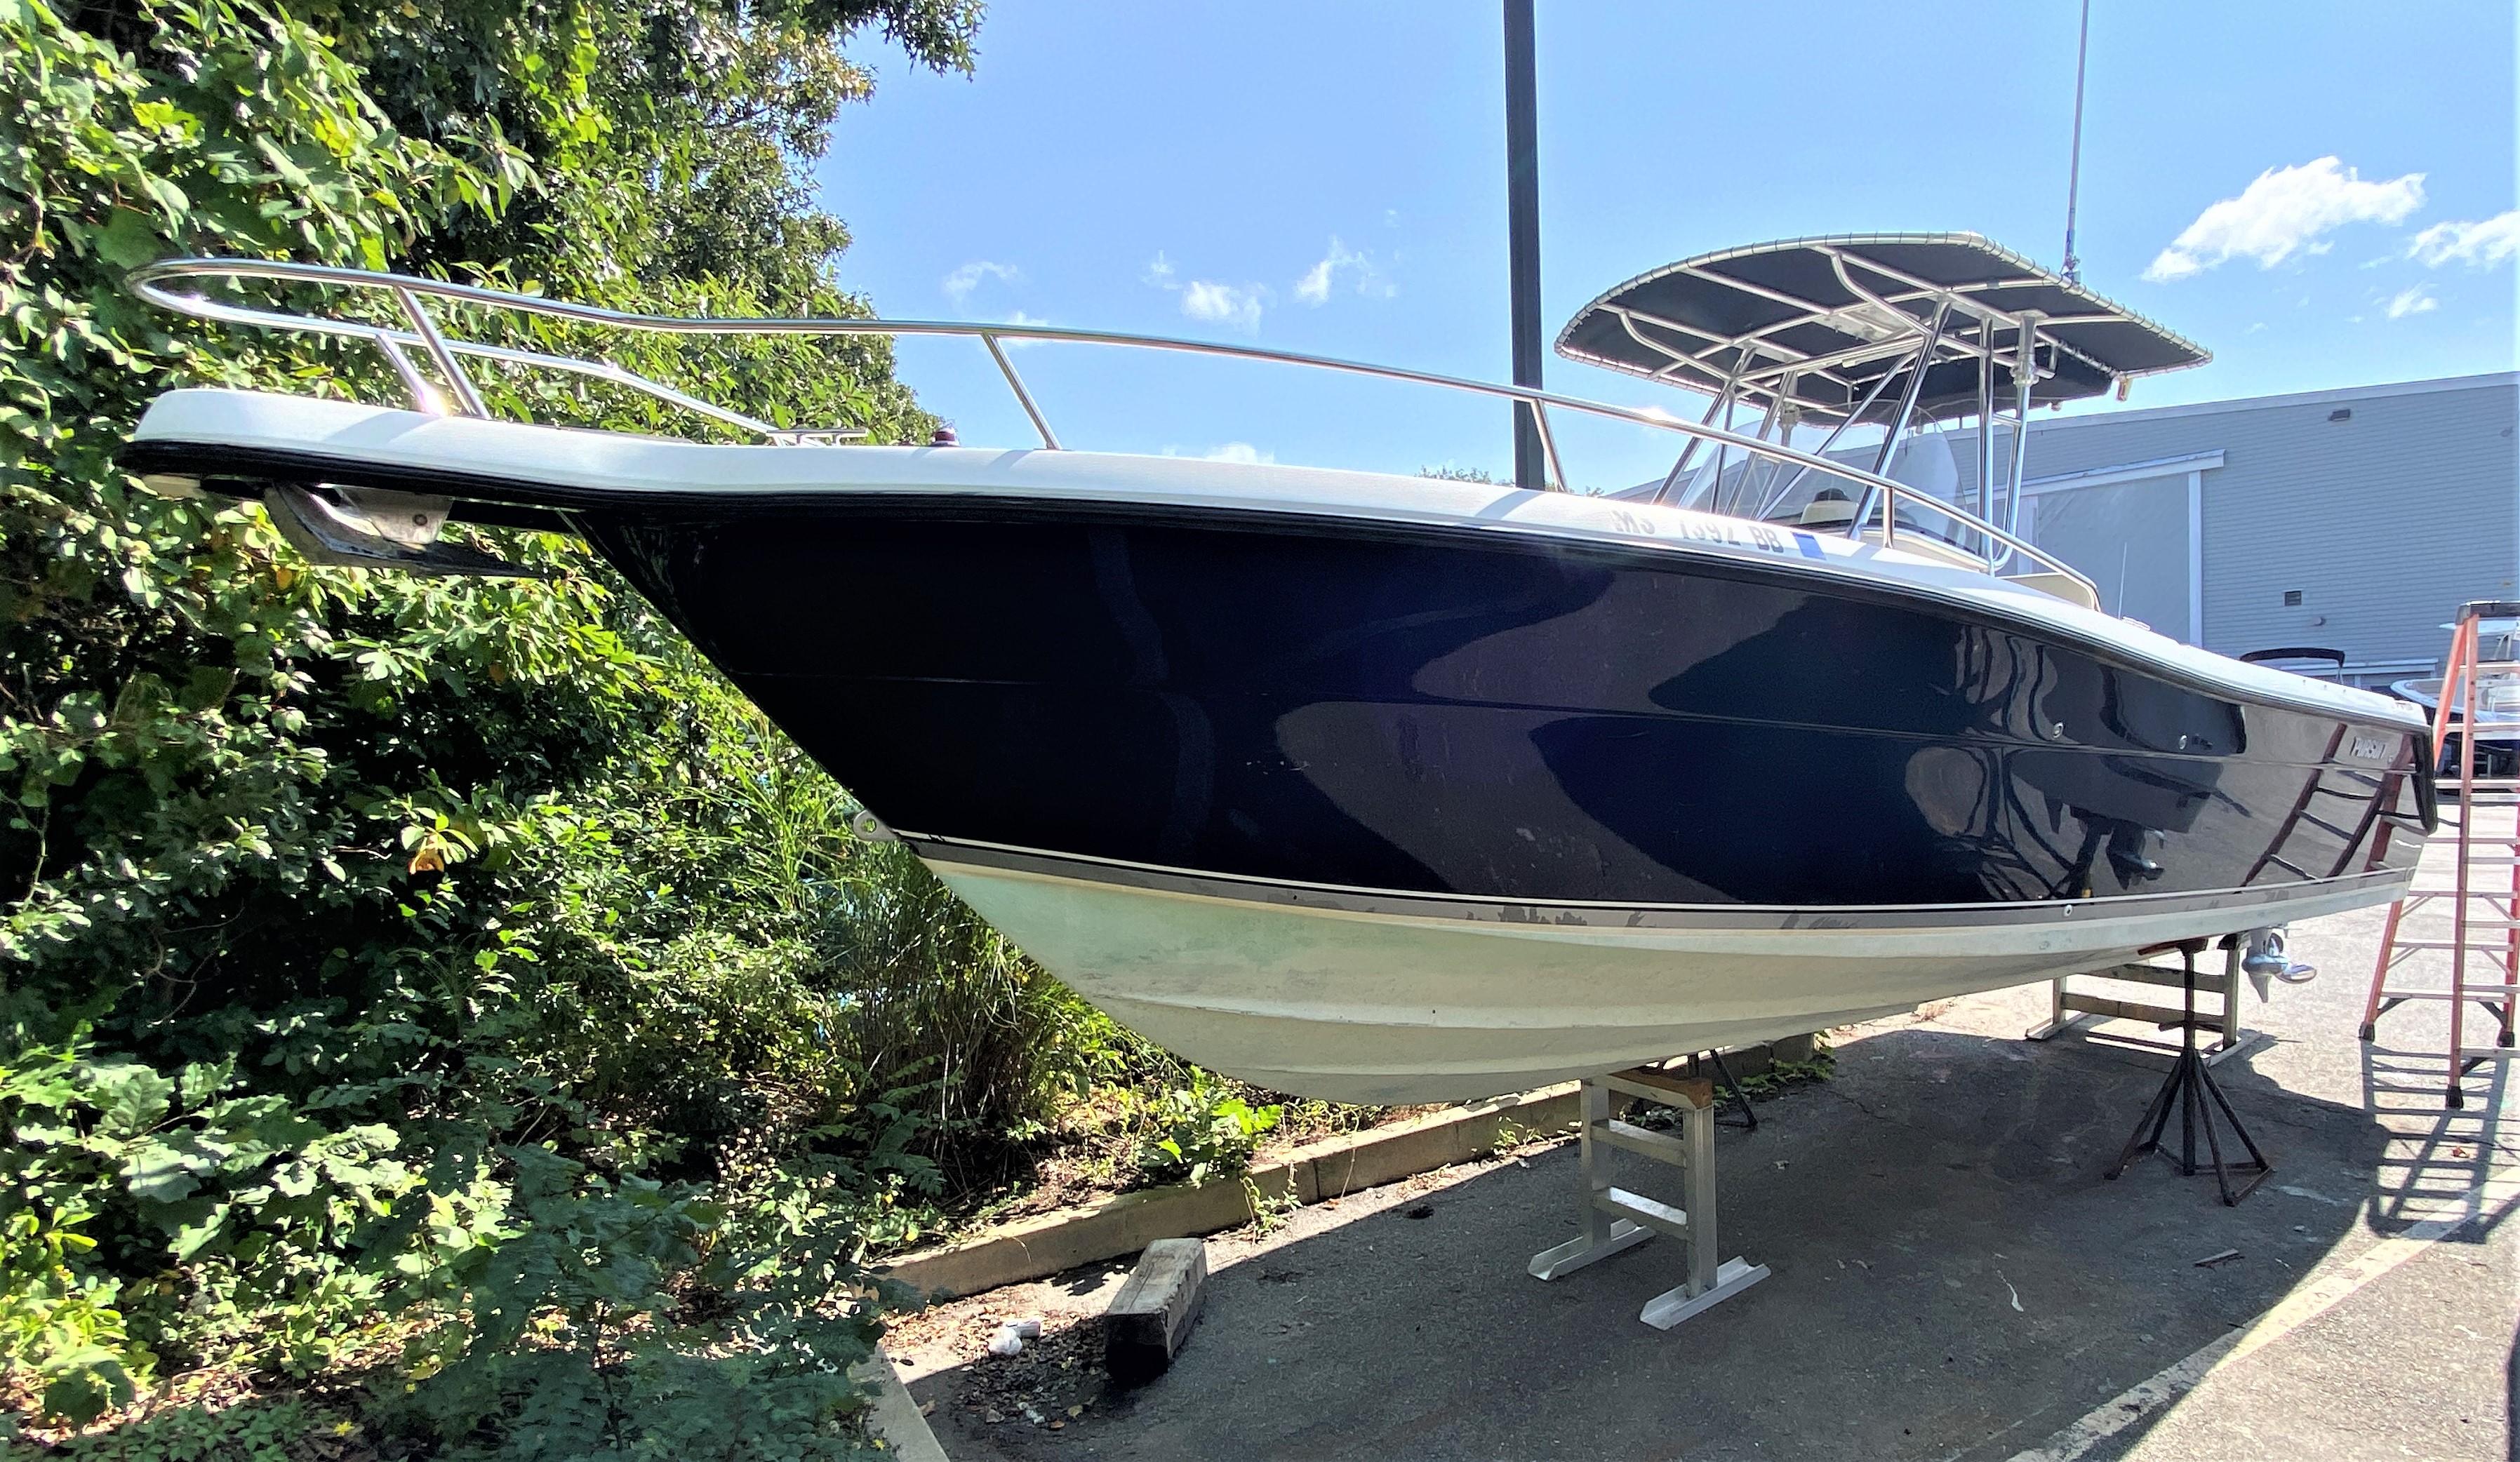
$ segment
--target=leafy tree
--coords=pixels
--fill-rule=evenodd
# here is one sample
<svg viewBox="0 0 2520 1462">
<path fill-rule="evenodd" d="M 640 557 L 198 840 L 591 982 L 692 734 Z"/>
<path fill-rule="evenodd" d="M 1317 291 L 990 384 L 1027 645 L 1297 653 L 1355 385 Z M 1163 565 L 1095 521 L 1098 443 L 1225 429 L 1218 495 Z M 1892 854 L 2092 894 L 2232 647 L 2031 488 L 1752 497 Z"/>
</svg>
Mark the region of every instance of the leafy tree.
<svg viewBox="0 0 2520 1462">
<path fill-rule="evenodd" d="M 148 494 L 112 458 L 147 399 L 171 384 L 208 382 L 363 396 L 381 387 L 377 366 L 317 342 L 178 326 L 128 298 L 124 271 L 172 252 L 220 252 L 439 272 L 645 308 L 735 314 L 863 312 L 832 271 L 846 231 L 813 205 L 802 173 L 835 113 L 871 86 L 838 46 L 873 27 L 928 66 L 968 68 L 978 6 L 958 0 L 714 4 L 137 0 L 72 9 L 0 0 L 0 1398 L 78 1419 L 131 1396 L 156 1366 L 224 1358 L 285 1374 L 380 1345 L 390 1309 L 471 1316 L 430 1341 L 445 1401 L 410 1422 L 489 1448 L 583 1425 L 586 1450 L 753 1445 L 620 1393 L 624 1373 L 690 1403 L 709 1364 L 750 1366 L 799 1456 L 843 1445 L 847 1395 L 797 1354 L 863 1345 L 865 1235 L 934 1174 L 908 1146 L 916 1120 L 887 1078 L 918 1063 L 832 1060 L 851 964 L 831 939 L 844 909 L 919 881 L 845 840 L 845 801 L 573 542 L 508 533 L 500 551 L 551 571 L 550 581 L 429 582 L 304 564 L 252 509 Z M 929 428 L 878 340 L 774 341 L 711 362 L 644 341 L 624 361 L 721 394 L 898 441 Z M 659 430 L 650 407 L 555 381 L 487 379 L 501 408 Z M 701 1320 L 768 1314 L 733 1351 Z M 561 1316 L 546 1345 L 511 1345 L 540 1311 Z M 965 944 L 994 937 L 948 908 Z"/>
</svg>

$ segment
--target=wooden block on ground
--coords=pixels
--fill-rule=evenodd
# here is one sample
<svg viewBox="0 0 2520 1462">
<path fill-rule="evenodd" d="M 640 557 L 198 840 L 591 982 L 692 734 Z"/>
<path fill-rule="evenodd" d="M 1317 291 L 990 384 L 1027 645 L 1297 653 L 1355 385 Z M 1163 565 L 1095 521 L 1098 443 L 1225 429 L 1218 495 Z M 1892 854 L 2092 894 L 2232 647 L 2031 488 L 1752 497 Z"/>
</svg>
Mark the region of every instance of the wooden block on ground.
<svg viewBox="0 0 2520 1462">
<path fill-rule="evenodd" d="M 1141 1384 L 1165 1372 L 1186 1342 L 1199 1314 L 1207 1273 L 1203 1241 L 1193 1238 L 1159 1240 L 1148 1245 L 1105 1313 L 1106 1365 L 1113 1378 L 1125 1385 Z"/>
</svg>

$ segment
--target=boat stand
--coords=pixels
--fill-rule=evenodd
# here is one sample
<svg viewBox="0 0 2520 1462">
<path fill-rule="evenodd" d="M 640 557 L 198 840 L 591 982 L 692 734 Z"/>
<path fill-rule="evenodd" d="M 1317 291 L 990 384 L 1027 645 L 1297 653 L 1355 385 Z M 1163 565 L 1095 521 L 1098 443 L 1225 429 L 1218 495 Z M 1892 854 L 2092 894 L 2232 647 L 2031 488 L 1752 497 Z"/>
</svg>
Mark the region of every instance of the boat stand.
<svg viewBox="0 0 2520 1462">
<path fill-rule="evenodd" d="M 1641 1067 L 1586 1080 L 1581 1084 L 1580 1174 L 1580 1236 L 1532 1257 L 1528 1272 L 1542 1280 L 1552 1280 L 1642 1243 L 1659 1231 L 1686 1246 L 1688 1267 L 1688 1281 L 1647 1301 L 1639 1315 L 1643 1324 L 1667 1330 L 1769 1276 L 1769 1268 L 1735 1258 L 1719 1263 L 1714 1146 L 1717 1107 L 1713 1081 Z M 1606 1152 L 1614 1147 L 1684 1170 L 1688 1207 L 1678 1209 L 1609 1183 Z M 1680 1135 L 1655 1131 L 1618 1120 L 1611 1113 L 1612 1092 L 1675 1107 L 1683 1116 Z"/>
<path fill-rule="evenodd" d="M 2188 972 L 2144 962 L 2131 962 L 2051 981 L 2051 1013 L 2048 1022 L 2025 1032 L 2025 1040 L 2042 1042 L 2070 1031 L 2092 1016 L 2152 1022 L 2164 1031 L 2196 1019 L 2192 1003 L 2184 1010 L 2073 989 L 2069 982 L 2076 979 L 2114 981 L 2182 989 Z M 2229 941 L 2223 972 L 2196 974 L 2197 990 L 2219 998 L 2219 1010 L 2208 1015 L 2206 1028 L 2220 1037 L 2202 1055 L 2207 1065 L 2220 1065 L 2259 1040 L 2240 1025 L 2240 945 L 2237 939 Z M 2162 1042 L 2126 1037 L 2129 1042 L 2148 1049 L 2169 1050 Z"/>
<path fill-rule="evenodd" d="M 2178 945 L 2184 970 L 2183 992 L 2187 1017 L 2182 1027 L 2182 1046 L 2171 1070 L 2105 1177 L 2117 1179 L 2138 1155 L 2163 1150 L 2162 1142 L 2175 1099 L 2183 1134 L 2177 1165 L 2182 1175 L 2193 1176 L 2202 1171 L 2195 1152 L 2198 1126 L 2202 1126 L 2223 1204 L 2234 1207 L 2272 1174 L 2271 1164 L 2255 1144 L 2214 1080 L 2196 1045 L 2194 1010 L 2197 982 L 2194 957 L 2210 941 L 2194 940 Z M 2217 1109 L 2249 1156 L 2247 1163 L 2227 1162 L 2214 1127 Z M 2247 1179 L 2235 1190 L 2231 1182 L 2235 1172 Z"/>
<path fill-rule="evenodd" d="M 1732 1116 L 1723 1116 L 1724 1104 L 1719 1104 L 1718 1124 L 1745 1130 L 1756 1130 L 1760 1121 L 1748 1098 L 1725 1060 L 1723 1050 L 1715 1049 L 1688 1056 L 1687 1075 L 1696 1078 L 1700 1073 L 1701 1061 L 1711 1063 Z"/>
</svg>

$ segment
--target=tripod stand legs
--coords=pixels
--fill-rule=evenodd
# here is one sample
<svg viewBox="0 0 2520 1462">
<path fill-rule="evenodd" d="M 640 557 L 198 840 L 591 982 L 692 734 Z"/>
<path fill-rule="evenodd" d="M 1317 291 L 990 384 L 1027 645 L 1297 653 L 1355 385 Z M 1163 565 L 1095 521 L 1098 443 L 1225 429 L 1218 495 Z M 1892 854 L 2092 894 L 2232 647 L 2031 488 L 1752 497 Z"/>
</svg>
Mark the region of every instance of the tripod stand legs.
<svg viewBox="0 0 2520 1462">
<path fill-rule="evenodd" d="M 2161 1149 L 2173 1107 L 2177 1105 L 2182 1131 L 2178 1165 L 2183 1176 L 2201 1173 L 2195 1149 L 2197 1129 L 2201 1126 L 2222 1199 L 2227 1206 L 2235 1206 L 2272 1173 L 2271 1166 L 2220 1089 L 2197 1049 L 2194 1035 L 2195 977 L 2194 955 L 2205 944 L 2197 940 L 2181 946 L 2184 965 L 2185 1016 L 2182 1049 L 2171 1070 L 2105 1176 L 2115 1180 L 2137 1157 Z M 2216 1128 L 2216 1111 L 2248 1154 L 2247 1162 L 2227 1161 Z M 2245 1179 L 2236 1189 L 2232 1186 L 2235 1174 Z"/>
</svg>

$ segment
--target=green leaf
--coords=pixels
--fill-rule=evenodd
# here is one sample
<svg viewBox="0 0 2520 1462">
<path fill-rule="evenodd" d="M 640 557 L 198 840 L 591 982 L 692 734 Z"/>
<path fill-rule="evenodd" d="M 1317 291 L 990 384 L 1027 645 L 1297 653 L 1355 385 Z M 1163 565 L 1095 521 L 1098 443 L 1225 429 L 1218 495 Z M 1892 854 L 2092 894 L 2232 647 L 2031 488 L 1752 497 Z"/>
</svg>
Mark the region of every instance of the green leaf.
<svg viewBox="0 0 2520 1462">
<path fill-rule="evenodd" d="M 132 269 L 160 257 L 166 250 L 163 239 L 156 225 L 144 215 L 126 208 L 116 208 L 111 214 L 105 227 L 93 235 L 94 247 L 107 261 L 122 269 Z"/>
<path fill-rule="evenodd" d="M 188 1063 L 181 1072 L 179 1083 L 179 1097 L 187 1108 L 199 1107 L 226 1088 L 234 1078 L 236 1059 L 231 1055 L 216 1061 Z"/>
<path fill-rule="evenodd" d="M 89 1097 L 100 1110 L 100 1130 L 115 1135 L 136 1135 L 157 1124 L 166 1114 L 176 1084 L 147 1065 L 130 1062 L 94 1065 L 88 1069 Z"/>
<path fill-rule="evenodd" d="M 196 1198 L 172 1206 L 160 1218 L 172 1235 L 167 1250 L 179 1263 L 191 1263 L 222 1233 L 232 1206 L 229 1202 Z"/>
<path fill-rule="evenodd" d="M 113 1353 L 98 1347 L 88 1347 L 56 1358 L 53 1363 L 68 1370 L 49 1382 L 43 1391 L 46 1411 L 82 1425 L 94 1420 L 112 1406 L 131 1399 L 134 1390 Z"/>
<path fill-rule="evenodd" d="M 191 201 L 184 190 L 173 181 L 162 177 L 151 175 L 142 178 L 142 185 L 160 208 L 168 231 L 179 229 L 185 216 L 191 209 Z"/>
<path fill-rule="evenodd" d="M 187 1130 L 148 1138 L 134 1147 L 124 1159 L 121 1170 L 126 1190 L 142 1201 L 164 1204 L 186 1199 L 201 1187 L 199 1177 L 216 1172 L 221 1162 L 233 1149 L 206 1142 Z"/>
</svg>

